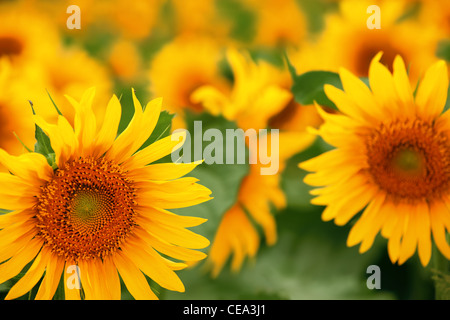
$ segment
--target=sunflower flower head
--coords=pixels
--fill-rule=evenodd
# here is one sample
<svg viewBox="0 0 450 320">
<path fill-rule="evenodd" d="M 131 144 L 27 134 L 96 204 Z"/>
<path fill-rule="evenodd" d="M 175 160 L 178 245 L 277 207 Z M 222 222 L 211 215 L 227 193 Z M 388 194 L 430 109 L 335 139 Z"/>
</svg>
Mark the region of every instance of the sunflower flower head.
<svg viewBox="0 0 450 320">
<path fill-rule="evenodd" d="M 97 127 L 97 117 L 92 108 L 95 90 L 91 89 L 85 92 L 80 102 L 68 97 L 75 110 L 74 127 L 60 114 L 55 125 L 48 123 L 38 115 L 34 116 L 36 125 L 48 136 L 54 155 L 48 159 L 36 151 L 13 157 L 0 148 L 0 162 L 13 174 L 1 173 L 0 206 L 10 212 L 0 216 L 0 284 L 14 277 L 29 263 L 24 275 L 9 291 L 7 299 L 17 298 L 30 291 L 42 277 L 35 299 L 52 299 L 63 274 L 65 284 L 68 279 L 66 270 L 72 266 L 78 266 L 81 288 L 64 287 L 65 299 L 120 299 L 121 293 L 120 277 L 134 299 L 157 299 L 144 274 L 164 288 L 184 292 L 183 284 L 174 271 L 187 267 L 182 261 L 196 261 L 205 258 L 205 253 L 191 249 L 200 249 L 209 245 L 209 240 L 185 228 L 201 225 L 206 219 L 176 215 L 166 210 L 194 205 L 209 200 L 211 191 L 197 183 L 197 178 L 180 178 L 195 168 L 200 163 L 184 164 L 163 163 L 151 164 L 169 154 L 184 136 L 180 134 L 161 139 L 142 148 L 158 122 L 162 99 L 152 100 L 143 108 L 133 92 L 135 114 L 127 128 L 116 137 L 121 113 L 121 104 L 114 95 L 106 108 L 105 119 L 101 127 Z"/>
<path fill-rule="evenodd" d="M 325 141 L 336 148 L 299 165 L 302 169 L 313 172 L 305 177 L 305 183 L 320 188 L 310 191 L 315 197 L 311 203 L 326 206 L 321 217 L 326 221 L 334 219 L 337 225 L 346 225 L 358 212 L 363 211 L 349 233 L 347 244 L 351 246 L 361 243 L 360 253 L 370 249 L 378 233 L 388 240 L 388 252 L 392 263 L 404 264 L 417 251 L 422 265 L 426 266 L 430 260 L 432 249 L 431 234 L 437 247 L 446 258 L 450 260 L 450 247 L 444 238 L 450 229 L 450 160 L 449 111 L 443 112 L 447 97 L 448 81 L 447 67 L 444 61 L 437 62 L 428 69 L 419 83 L 415 96 L 402 57 L 395 56 L 392 73 L 380 61 L 383 53 L 378 53 L 372 61 L 369 70 L 370 89 L 355 76 L 345 69 L 340 70 L 343 91 L 327 84 L 324 91 L 339 109 L 340 114 L 329 114 L 319 110 L 324 119 L 324 123 L 317 132 Z"/>
</svg>

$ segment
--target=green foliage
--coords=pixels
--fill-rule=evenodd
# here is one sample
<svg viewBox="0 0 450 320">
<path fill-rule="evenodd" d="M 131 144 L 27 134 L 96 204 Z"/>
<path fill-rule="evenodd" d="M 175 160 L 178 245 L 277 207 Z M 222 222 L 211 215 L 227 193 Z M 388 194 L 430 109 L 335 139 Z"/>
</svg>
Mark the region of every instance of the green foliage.
<svg viewBox="0 0 450 320">
<path fill-rule="evenodd" d="M 293 84 L 291 90 L 297 102 L 303 105 L 310 105 L 316 102 L 320 105 L 330 107 L 334 109 L 337 109 L 333 102 L 329 100 L 324 91 L 324 85 L 329 84 L 341 89 L 342 89 L 342 84 L 338 73 L 326 71 L 312 71 L 297 75 L 296 71 L 294 67 L 287 58 L 286 59 L 291 76 L 293 80 Z"/>
</svg>

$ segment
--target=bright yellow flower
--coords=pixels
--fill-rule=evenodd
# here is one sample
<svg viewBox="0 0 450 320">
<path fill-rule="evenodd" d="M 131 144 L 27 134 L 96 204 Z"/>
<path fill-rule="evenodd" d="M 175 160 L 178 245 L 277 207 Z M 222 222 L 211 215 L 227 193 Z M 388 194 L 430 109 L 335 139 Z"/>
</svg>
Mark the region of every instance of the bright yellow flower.
<svg viewBox="0 0 450 320">
<path fill-rule="evenodd" d="M 248 1 L 246 2 L 250 2 L 256 16 L 256 34 L 253 42 L 258 45 L 271 47 L 275 46 L 298 45 L 303 41 L 307 33 L 307 28 L 306 19 L 298 1 L 294 0 L 278 0 Z"/>
<path fill-rule="evenodd" d="M 417 80 L 429 65 L 436 61 L 435 53 L 438 43 L 441 38 L 441 31 L 431 26 L 426 26 L 413 19 L 406 19 L 398 23 L 397 19 L 404 13 L 405 1 L 377 1 L 381 14 L 381 29 L 368 29 L 366 20 L 371 16 L 367 12 L 367 8 L 373 3 L 368 0 L 344 0 L 339 3 L 339 9 L 338 13 L 327 15 L 325 28 L 318 37 L 303 45 L 297 53 L 290 55 L 290 59 L 299 73 L 311 70 L 311 68 L 319 70 L 327 70 L 337 72 L 341 66 L 346 68 L 359 77 L 367 77 L 367 71 L 373 57 L 380 51 L 385 52 L 381 61 L 390 67 L 397 53 L 405 58 L 405 63 L 410 67 L 409 72 L 413 80 Z"/>
<path fill-rule="evenodd" d="M 0 149 L 0 161 L 12 174 L 0 173 L 0 207 L 13 212 L 0 216 L 0 284 L 16 276 L 27 264 L 32 263 L 24 275 L 10 290 L 6 298 L 11 299 L 19 297 L 29 291 L 43 278 L 35 299 L 52 299 L 63 273 L 65 299 L 79 299 L 82 293 L 86 299 L 120 299 L 121 293 L 119 276 L 135 299 L 157 299 L 143 274 L 169 290 L 184 291 L 183 284 L 174 271 L 185 268 L 186 264 L 169 260 L 173 258 L 182 261 L 196 261 L 204 258 L 205 254 L 195 250 L 208 246 L 209 240 L 185 228 L 202 224 L 206 219 L 176 215 L 166 210 L 194 205 L 209 200 L 210 190 L 196 183 L 197 179 L 189 177 L 180 178 L 200 164 L 152 163 L 169 154 L 184 136 L 180 135 L 164 138 L 139 151 L 140 146 L 147 140 L 157 123 L 161 108 L 161 98 L 150 101 L 144 110 L 133 92 L 135 111 L 134 116 L 126 129 L 116 138 L 121 112 L 120 102 L 114 95 L 107 107 L 103 126 L 97 127 L 96 115 L 92 109 L 95 90 L 87 90 L 80 102 L 68 97 L 76 111 L 74 129 L 63 116 L 59 116 L 56 124 L 49 124 L 39 116 L 35 116 L 36 124 L 44 130 L 49 137 L 55 156 L 56 169 L 52 168 L 42 154 L 28 153 L 15 157 Z M 69 266 L 78 266 L 82 290 L 68 287 L 68 271 Z"/>
<path fill-rule="evenodd" d="M 16 7 L 12 4 L 0 4 L 0 57 L 9 57 L 15 66 L 20 66 L 31 61 L 38 61 L 44 57 L 53 53 L 59 46 L 59 41 L 57 32 L 49 20 L 45 16 L 26 10 L 26 8 L 20 6 Z"/>
<path fill-rule="evenodd" d="M 344 91 L 329 85 L 325 86 L 325 92 L 342 113 L 336 114 L 321 113 L 325 121 L 317 133 L 327 142 L 337 148 L 303 163 L 299 167 L 312 172 L 305 177 L 305 183 L 319 188 L 310 192 L 317 197 L 312 200 L 313 204 L 326 206 L 321 218 L 326 221 L 334 219 L 337 225 L 346 225 L 360 210 L 364 211 L 349 233 L 347 244 L 351 246 L 361 243 L 360 252 L 365 252 L 371 247 L 377 234 L 381 231 L 381 235 L 388 239 L 388 252 L 392 262 L 402 264 L 414 254 L 417 248 L 421 263 L 426 266 L 430 259 L 432 250 L 431 233 L 439 250 L 450 260 L 450 247 L 445 238 L 445 229 L 450 230 L 450 112 L 442 113 L 447 97 L 448 77 L 446 64 L 441 60 L 431 66 L 420 81 L 416 94 L 409 80 L 403 59 L 398 55 L 394 60 L 392 74 L 380 61 L 382 57 L 380 52 L 372 61 L 369 71 L 370 89 L 355 76 L 345 69 L 339 70 Z"/>
<path fill-rule="evenodd" d="M 222 18 L 218 9 L 215 1 L 205 0 L 188 1 L 182 0 L 172 0 L 171 3 L 173 7 L 175 32 L 178 36 L 185 35 L 200 36 L 200 35 L 212 37 L 216 40 L 225 41 L 230 30 L 231 26 L 230 22 Z"/>
<path fill-rule="evenodd" d="M 199 112 L 203 110 L 203 106 L 199 103 L 194 102 L 191 96 L 194 91 L 201 86 L 209 84 L 226 92 L 228 88 L 226 81 L 220 76 L 219 62 L 222 57 L 220 45 L 208 38 L 198 37 L 182 37 L 174 40 L 163 47 L 152 60 L 151 67 L 149 71 L 150 90 L 154 95 L 168 97 L 165 101 L 168 110 L 179 115 L 174 120 L 174 128 L 180 127 L 184 126 L 182 119 L 185 108 L 195 112 Z"/>
<path fill-rule="evenodd" d="M 134 81 L 140 81 L 142 77 L 142 58 L 139 52 L 138 47 L 135 42 L 130 41 L 123 39 L 118 39 L 112 46 L 109 54 L 108 61 L 114 74 L 122 81 L 126 83 L 131 83 Z"/>
<path fill-rule="evenodd" d="M 419 19 L 422 24 L 430 25 L 430 24 L 435 26 L 439 29 L 443 31 L 445 37 L 447 40 L 450 35 L 450 2 L 446 1 L 434 1 L 420 0 L 420 6 Z"/>
<path fill-rule="evenodd" d="M 247 55 L 241 53 L 231 48 L 227 53 L 228 60 L 234 75 L 234 84 L 231 92 L 228 96 L 212 86 L 203 86 L 193 93 L 192 97 L 195 102 L 202 103 L 206 110 L 216 115 L 222 114 L 226 119 L 236 122 L 240 128 L 245 130 L 252 129 L 264 129 L 270 127 L 283 130 L 279 133 L 279 158 L 280 168 L 278 173 L 273 175 L 261 175 L 261 167 L 265 166 L 260 163 L 250 165 L 250 172 L 243 180 L 239 188 L 238 198 L 236 204 L 224 214 L 211 247 L 208 261 L 212 267 L 212 272 L 215 277 L 220 273 L 229 256 L 233 255 L 232 270 L 239 270 L 245 257 L 255 257 L 259 246 L 260 237 L 251 219 L 261 226 L 267 244 L 272 245 L 276 243 L 277 237 L 276 222 L 271 211 L 271 204 L 280 209 L 285 208 L 286 202 L 284 194 L 280 188 L 280 173 L 284 168 L 287 158 L 303 150 L 313 142 L 315 136 L 305 133 L 305 126 L 317 124 L 315 113 L 311 108 L 306 109 L 295 103 L 292 95 L 288 88 L 291 80 L 288 74 L 263 61 L 256 63 Z M 294 122 L 303 116 L 311 123 L 299 121 L 297 128 Z M 276 152 L 268 142 L 267 147 L 272 152 Z M 270 142 L 271 138 L 266 139 Z"/>
<path fill-rule="evenodd" d="M 23 80 L 17 77 L 14 73 L 10 60 L 5 57 L 0 59 L 0 91 L 0 148 L 4 149 L 13 154 L 17 155 L 22 153 L 25 149 L 14 134 L 14 131 L 25 145 L 30 146 L 34 145 L 34 125 L 32 117 L 32 112 L 28 100 L 20 98 L 23 93 Z"/>
</svg>

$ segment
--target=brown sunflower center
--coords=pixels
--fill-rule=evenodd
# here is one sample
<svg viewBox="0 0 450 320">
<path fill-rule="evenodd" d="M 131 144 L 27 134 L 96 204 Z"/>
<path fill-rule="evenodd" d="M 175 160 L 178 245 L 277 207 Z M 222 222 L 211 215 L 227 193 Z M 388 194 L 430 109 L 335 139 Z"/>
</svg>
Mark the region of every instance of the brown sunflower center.
<svg viewBox="0 0 450 320">
<path fill-rule="evenodd" d="M 9 56 L 20 55 L 23 50 L 23 44 L 17 39 L 12 37 L 4 36 L 5 37 L 0 37 L 0 57 L 3 56 Z"/>
<path fill-rule="evenodd" d="M 419 198 L 428 198 L 436 196 L 449 189 L 450 185 L 450 145 L 447 135 L 436 130 L 434 124 L 417 119 L 413 121 L 396 122 L 388 124 L 383 124 L 367 139 L 367 159 L 370 173 L 377 184 L 391 195 L 412 200 Z"/>
<path fill-rule="evenodd" d="M 80 159 L 67 162 L 64 168 L 56 170 L 53 178 L 42 188 L 41 193 L 38 197 L 39 202 L 36 207 L 39 232 L 45 243 L 57 254 L 65 257 L 66 261 L 75 261 L 97 257 L 103 258 L 118 248 L 134 227 L 134 221 L 136 201 L 135 188 L 132 181 L 127 178 L 121 167 L 105 159 L 81 158 Z"/>
<path fill-rule="evenodd" d="M 354 62 L 355 72 L 358 76 L 367 77 L 369 68 L 373 58 L 381 51 L 383 52 L 380 62 L 387 67 L 388 67 L 392 73 L 392 66 L 396 56 L 401 55 L 405 59 L 406 59 L 405 63 L 408 64 L 407 58 L 408 56 L 403 51 L 392 44 L 388 41 L 380 41 L 375 40 L 372 42 L 364 42 L 360 49 L 357 52 L 356 58 Z"/>
</svg>

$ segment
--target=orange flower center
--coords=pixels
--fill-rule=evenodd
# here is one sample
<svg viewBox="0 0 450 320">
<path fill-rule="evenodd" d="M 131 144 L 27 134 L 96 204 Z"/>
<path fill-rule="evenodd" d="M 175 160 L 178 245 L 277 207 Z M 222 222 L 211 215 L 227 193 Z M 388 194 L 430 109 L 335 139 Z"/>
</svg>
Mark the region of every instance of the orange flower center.
<svg viewBox="0 0 450 320">
<path fill-rule="evenodd" d="M 13 37 L 9 37 L 5 36 L 7 37 L 0 37 L 0 57 L 5 55 L 7 56 L 20 55 L 23 50 L 23 46 L 21 42 Z"/>
<path fill-rule="evenodd" d="M 44 240 L 45 244 L 51 247 L 53 252 L 65 257 L 66 261 L 76 262 L 80 259 L 88 259 L 96 257 L 104 257 L 118 249 L 135 225 L 134 221 L 136 201 L 135 187 L 121 167 L 103 158 L 95 159 L 88 157 L 70 161 L 66 163 L 64 168 L 56 170 L 53 177 L 41 190 L 36 208 L 38 222 L 39 234 Z"/>
<path fill-rule="evenodd" d="M 450 143 L 447 135 L 437 131 L 433 123 L 417 120 L 398 121 L 388 124 L 383 124 L 367 139 L 367 159 L 370 173 L 377 184 L 391 195 L 404 199 L 414 200 L 420 198 L 430 199 L 449 189 L 450 185 Z"/>
</svg>

